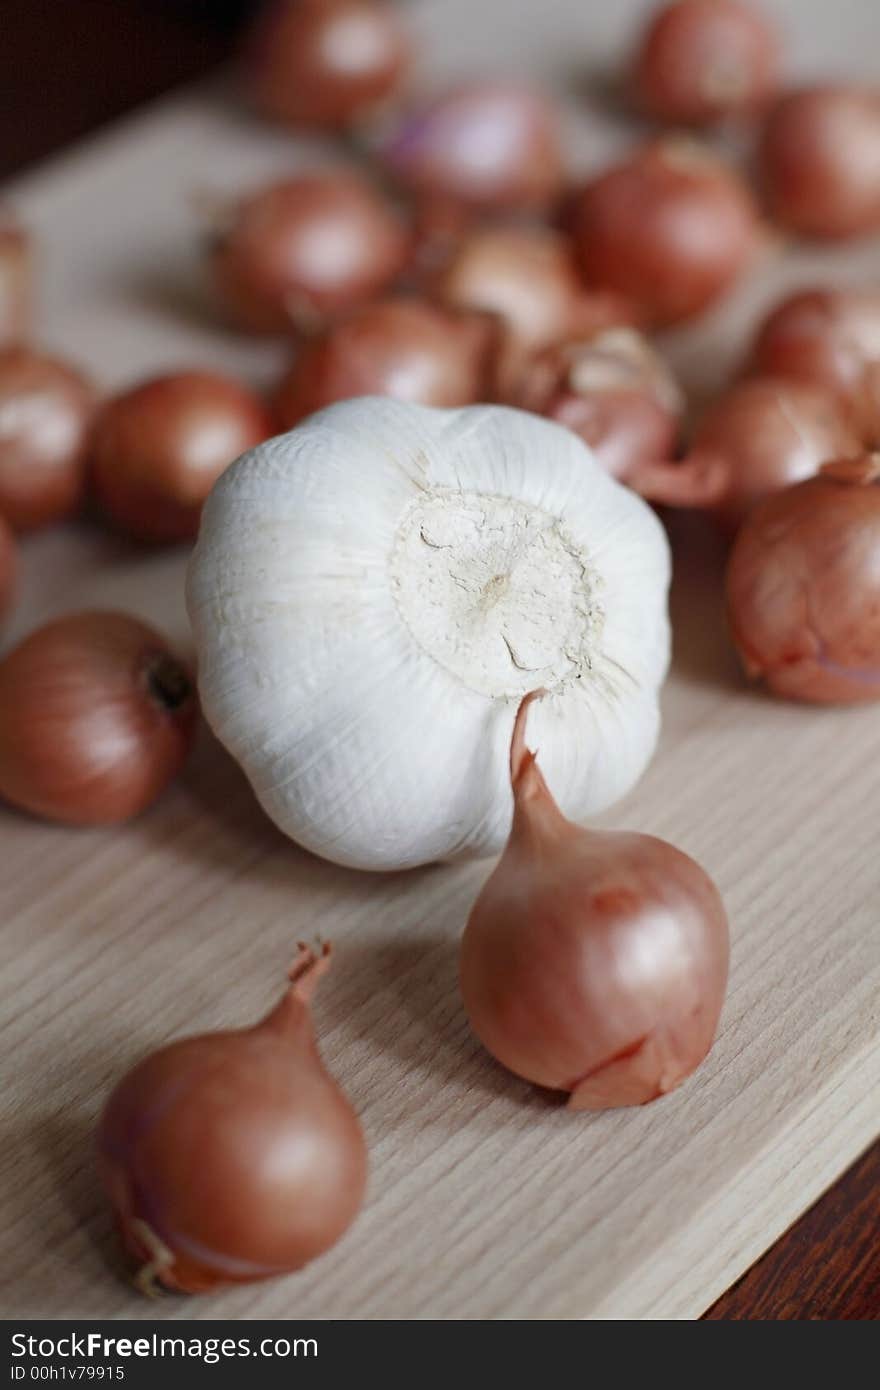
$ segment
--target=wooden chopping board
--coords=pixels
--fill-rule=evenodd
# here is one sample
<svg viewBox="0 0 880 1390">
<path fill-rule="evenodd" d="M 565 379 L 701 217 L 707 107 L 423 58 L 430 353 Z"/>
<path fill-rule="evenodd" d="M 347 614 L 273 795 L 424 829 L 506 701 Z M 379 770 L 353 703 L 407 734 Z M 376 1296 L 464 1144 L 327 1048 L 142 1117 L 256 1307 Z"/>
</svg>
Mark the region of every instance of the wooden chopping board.
<svg viewBox="0 0 880 1390">
<path fill-rule="evenodd" d="M 733 924 L 733 971 L 720 1037 L 705 1067 L 678 1093 L 639 1112 L 572 1116 L 495 1066 L 469 1035 L 456 987 L 457 938 L 488 864 L 375 877 L 327 866 L 286 842 L 260 814 L 241 775 L 206 734 L 183 780 L 143 819 L 121 831 L 73 833 L 0 811 L 3 1105 L 2 1313 L 7 1317 L 691 1318 L 708 1306 L 880 1131 L 880 857 L 877 846 L 880 709 L 821 710 L 776 703 L 744 685 L 719 619 L 723 554 L 709 531 L 690 520 L 673 525 L 675 655 L 660 751 L 641 786 L 603 822 L 664 835 L 701 860 L 722 887 Z M 207 1299 L 146 1304 L 125 1283 L 90 1156 L 95 1113 L 112 1082 L 142 1053 L 179 1033 L 253 1021 L 281 989 L 295 939 L 318 931 L 334 940 L 338 956 L 317 1008 L 323 1053 L 365 1121 L 372 1161 L 368 1207 L 338 1248 L 296 1277 Z M 260 385 L 279 372 L 284 349 L 240 339 L 217 323 L 200 285 L 194 191 L 237 189 L 332 152 L 257 125 L 222 81 L 158 106 L 18 183 L 8 197 L 38 234 L 44 254 L 42 340 L 87 365 L 110 388 L 156 369 L 200 363 L 231 369 Z M 595 168 L 639 133 L 600 99 L 646 4 L 586 5 L 580 0 L 415 0 L 410 9 L 431 78 L 509 69 L 555 84 L 564 95 L 574 162 Z M 186 555 L 140 551 L 85 525 L 36 537 L 25 545 L 23 596 L 9 640 L 51 614 L 88 605 L 127 607 L 187 642 L 181 587 Z M 762 307 L 795 283 L 880 281 L 877 243 L 835 252 L 773 249 L 721 313 L 665 344 L 697 395 L 724 379 Z M 874 75 L 880 16 L 861 0 L 767 0 L 788 23 L 793 72 Z"/>
</svg>

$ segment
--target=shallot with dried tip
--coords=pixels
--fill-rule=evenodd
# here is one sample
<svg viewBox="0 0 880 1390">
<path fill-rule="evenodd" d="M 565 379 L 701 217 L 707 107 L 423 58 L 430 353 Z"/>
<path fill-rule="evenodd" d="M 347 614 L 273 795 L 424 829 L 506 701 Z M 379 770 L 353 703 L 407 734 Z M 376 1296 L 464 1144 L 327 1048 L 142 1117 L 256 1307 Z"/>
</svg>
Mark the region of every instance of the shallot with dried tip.
<svg viewBox="0 0 880 1390">
<path fill-rule="evenodd" d="M 675 1089 L 700 1065 L 712 1045 L 725 995 L 729 950 L 727 917 L 719 892 L 706 872 L 683 852 L 656 837 L 628 832 L 596 832 L 563 817 L 525 740 L 526 717 L 535 693 L 522 700 L 514 723 L 510 760 L 515 815 L 508 845 L 471 912 L 461 944 L 460 977 L 465 1008 L 474 1031 L 492 1055 L 514 1073 L 537 1084 L 568 1093 L 571 1109 L 603 1109 L 645 1104 Z"/>
<path fill-rule="evenodd" d="M 366 1145 L 357 1115 L 318 1055 L 310 1005 L 316 984 L 330 962 L 329 945 L 318 953 L 301 944 L 284 996 L 259 1024 L 247 1029 L 185 1037 L 149 1055 L 122 1078 L 106 1103 L 98 1129 L 99 1167 L 124 1245 L 140 1266 L 135 1281 L 144 1293 L 156 1293 L 159 1286 L 191 1294 L 295 1272 L 337 1243 L 356 1216 L 363 1201 L 367 1169 Z"/>
<path fill-rule="evenodd" d="M 562 423 L 580 436 L 611 475 L 629 484 L 643 465 L 653 465 L 657 474 L 667 468 L 680 493 L 684 470 L 677 464 L 664 462 L 675 457 L 684 406 L 684 396 L 671 370 L 643 335 L 631 328 L 615 327 L 553 346 L 534 359 L 525 375 L 517 404 Z"/>
</svg>

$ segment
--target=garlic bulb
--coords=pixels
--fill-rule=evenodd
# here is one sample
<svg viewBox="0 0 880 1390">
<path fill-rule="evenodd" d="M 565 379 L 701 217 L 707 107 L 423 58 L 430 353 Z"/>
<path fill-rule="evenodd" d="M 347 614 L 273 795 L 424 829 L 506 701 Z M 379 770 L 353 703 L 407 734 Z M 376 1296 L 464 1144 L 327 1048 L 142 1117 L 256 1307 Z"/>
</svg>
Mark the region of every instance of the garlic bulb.
<svg viewBox="0 0 880 1390">
<path fill-rule="evenodd" d="M 444 411 L 371 396 L 336 404 L 246 454 L 219 479 L 207 503 L 189 573 L 188 602 L 197 644 L 203 708 L 218 737 L 243 766 L 264 809 L 291 838 L 330 860 L 365 869 L 399 869 L 441 859 L 499 851 L 513 820 L 507 753 L 518 705 L 525 693 L 541 686 L 549 693 L 532 714 L 546 780 L 566 816 L 576 820 L 595 814 L 629 791 L 653 753 L 659 725 L 658 694 L 668 663 L 668 547 L 661 525 L 645 502 L 610 478 L 575 434 L 554 423 L 504 406 L 477 406 Z"/>
</svg>

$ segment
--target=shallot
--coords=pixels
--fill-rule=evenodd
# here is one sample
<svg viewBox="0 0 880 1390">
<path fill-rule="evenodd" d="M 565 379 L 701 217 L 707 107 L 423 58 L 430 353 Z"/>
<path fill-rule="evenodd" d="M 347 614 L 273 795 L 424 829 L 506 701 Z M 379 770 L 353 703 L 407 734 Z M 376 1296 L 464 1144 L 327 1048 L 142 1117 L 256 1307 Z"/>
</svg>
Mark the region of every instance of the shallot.
<svg viewBox="0 0 880 1390">
<path fill-rule="evenodd" d="M 524 736 L 531 695 L 521 703 L 514 727 L 510 763 L 514 802 L 513 828 L 506 849 L 471 912 L 462 940 L 460 974 L 464 1004 L 473 1029 L 490 1053 L 510 1070 L 534 1083 L 568 1093 L 570 1109 L 599 1109 L 644 1104 L 674 1089 L 700 1065 L 713 1041 L 725 993 L 729 955 L 727 918 L 717 887 L 697 863 L 672 845 L 644 834 L 592 831 L 567 820 L 558 809 Z"/>
<path fill-rule="evenodd" d="M 280 333 L 348 309 L 380 292 L 404 266 L 409 250 L 405 227 L 394 209 L 364 177 L 350 170 L 304 173 L 256 191 L 233 207 L 210 247 L 211 268 L 219 292 L 238 325 L 255 332 Z"/>
<path fill-rule="evenodd" d="M 0 797 L 35 815 L 70 824 L 93 825 L 121 822 L 135 816 L 153 802 L 181 768 L 192 743 L 198 705 L 190 672 L 154 630 L 131 616 L 113 612 L 90 612 L 61 617 L 32 633 L 0 661 Z"/>
<path fill-rule="evenodd" d="M 655 11 L 643 36 L 636 61 L 634 80 L 637 99 L 647 114 L 671 124 L 702 126 L 730 117 L 755 114 L 773 94 L 779 77 L 779 38 L 772 24 L 757 7 L 739 0 L 673 0 Z"/>
<path fill-rule="evenodd" d="M 406 116 L 384 150 L 384 159 L 391 173 L 407 188 L 430 199 L 451 200 L 476 209 L 542 208 L 550 204 L 562 190 L 564 165 L 556 113 L 547 98 L 534 88 L 507 80 L 485 80 L 460 83 Z"/>
<path fill-rule="evenodd" d="M 704 414 L 692 439 L 690 451 L 681 467 L 703 470 L 714 479 L 714 493 L 697 504 L 711 507 L 726 530 L 735 531 L 753 505 L 769 494 L 815 474 L 823 463 L 838 457 L 857 455 L 861 449 L 859 438 L 834 395 L 823 388 L 799 381 L 760 377 L 739 382 L 715 401 Z"/>
<path fill-rule="evenodd" d="M 264 403 L 251 391 L 225 375 L 204 371 L 182 371 L 153 378 L 112 398 L 101 411 L 95 424 L 92 453 L 92 486 L 99 503 L 118 527 L 139 540 L 165 542 L 190 539 L 197 533 L 201 507 L 217 478 L 232 461 L 274 433 L 274 420 Z"/>
<path fill-rule="evenodd" d="M 823 239 L 844 239 L 880 231 L 880 89 L 846 85 L 826 85 L 799 89 L 782 98 L 771 113 L 764 130 L 759 153 L 760 172 L 770 211 L 783 225 L 802 235 Z"/>
<path fill-rule="evenodd" d="M 793 294 L 778 305 L 761 326 L 752 351 L 749 367 L 758 374 L 773 375 L 815 384 L 833 392 L 850 415 L 861 436 L 868 445 L 880 444 L 880 289 L 808 289 Z"/>
<path fill-rule="evenodd" d="M 251 83 L 257 103 L 268 115 L 289 124 L 341 130 L 363 119 L 398 88 L 409 62 L 409 45 L 396 7 L 385 0 L 275 0 L 260 17 L 252 34 L 248 54 Z"/>
<path fill-rule="evenodd" d="M 157 1285 L 191 1294 L 295 1271 L 334 1245 L 356 1217 L 364 1197 L 367 1161 L 363 1132 L 351 1105 L 320 1059 L 313 1032 L 310 1002 L 317 982 L 329 963 L 329 946 L 320 955 L 301 944 L 286 993 L 261 1022 L 251 1028 L 185 1037 L 149 1055 L 122 1078 L 106 1103 L 97 1132 L 100 1171 L 125 1247 L 140 1265 L 136 1281 L 144 1293 L 156 1292 Z"/>
<path fill-rule="evenodd" d="M 752 511 L 740 530 L 730 557 L 726 582 L 728 616 L 733 636 L 748 674 L 782 697 L 820 703 L 854 703 L 880 700 L 880 477 L 880 453 L 827 463 L 817 475 L 770 497 Z"/>
<path fill-rule="evenodd" d="M 655 141 L 592 181 L 574 197 L 568 216 L 584 274 L 590 283 L 622 293 L 632 299 L 656 326 L 669 325 L 697 316 L 724 296 L 745 270 L 758 245 L 757 214 L 749 189 L 734 171 L 698 144 L 678 136 Z"/>
<path fill-rule="evenodd" d="M 420 299 L 384 299 L 363 307 L 304 342 L 277 391 L 275 405 L 281 427 L 292 429 L 301 419 L 334 402 L 358 396 L 386 396 L 441 408 L 468 405 L 489 398 L 498 332 L 489 316 L 451 310 Z"/>
<path fill-rule="evenodd" d="M 17 531 L 31 530 L 68 516 L 77 508 L 84 493 L 86 457 L 96 398 L 92 385 L 78 370 L 56 357 L 22 347 L 0 351 L 0 513 Z"/>
</svg>

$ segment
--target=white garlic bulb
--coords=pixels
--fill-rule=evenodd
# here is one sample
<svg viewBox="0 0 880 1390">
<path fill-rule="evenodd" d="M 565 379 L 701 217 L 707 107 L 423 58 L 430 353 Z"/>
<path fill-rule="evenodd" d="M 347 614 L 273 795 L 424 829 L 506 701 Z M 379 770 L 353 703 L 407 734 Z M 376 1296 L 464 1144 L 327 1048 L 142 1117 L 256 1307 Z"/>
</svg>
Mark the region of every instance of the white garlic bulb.
<svg viewBox="0 0 880 1390">
<path fill-rule="evenodd" d="M 567 817 L 583 820 L 628 792 L 649 761 L 659 729 L 658 692 L 668 665 L 668 545 L 660 523 L 645 502 L 610 478 L 574 433 L 539 417 L 495 405 L 443 411 L 380 398 L 360 398 L 332 406 L 245 455 L 220 478 L 207 503 L 189 573 L 188 601 L 198 652 L 203 709 L 217 735 L 243 767 L 268 815 L 293 839 L 327 859 L 368 869 L 397 869 L 462 855 L 486 855 L 502 849 L 513 815 L 507 756 L 516 709 L 524 693 L 542 686 L 550 695 L 535 706 L 530 726 L 551 791 Z"/>
</svg>

